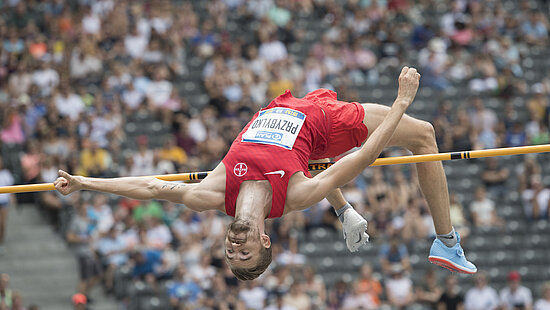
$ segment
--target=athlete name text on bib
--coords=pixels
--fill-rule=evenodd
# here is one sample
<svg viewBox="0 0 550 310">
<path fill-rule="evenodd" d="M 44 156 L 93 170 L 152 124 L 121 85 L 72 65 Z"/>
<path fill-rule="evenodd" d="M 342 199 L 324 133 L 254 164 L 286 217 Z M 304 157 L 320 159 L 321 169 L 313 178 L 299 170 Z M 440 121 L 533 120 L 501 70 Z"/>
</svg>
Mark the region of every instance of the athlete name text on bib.
<svg viewBox="0 0 550 310">
<path fill-rule="evenodd" d="M 290 150 L 291 150 L 295 142 L 305 120 L 306 115 L 304 113 L 288 108 L 284 108 L 278 107 L 260 111 L 258 116 L 242 136 L 242 142 L 249 142 L 274 145 Z"/>
</svg>

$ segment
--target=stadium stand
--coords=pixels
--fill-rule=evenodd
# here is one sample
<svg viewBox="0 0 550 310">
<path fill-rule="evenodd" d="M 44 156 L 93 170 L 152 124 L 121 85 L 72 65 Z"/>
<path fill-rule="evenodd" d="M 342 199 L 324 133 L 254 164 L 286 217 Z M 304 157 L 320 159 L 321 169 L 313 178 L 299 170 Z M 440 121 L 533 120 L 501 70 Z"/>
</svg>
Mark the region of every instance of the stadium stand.
<svg viewBox="0 0 550 310">
<path fill-rule="evenodd" d="M 288 88 L 296 97 L 320 87 L 336 90 L 342 100 L 390 104 L 396 95 L 398 71 L 403 64 L 417 67 L 423 76 L 420 90 L 408 113 L 433 123 L 441 152 L 550 143 L 549 8 L 547 1 L 401 0 L 260 0 L 168 1 L 88 0 L 70 1 L 8 0 L 0 2 L 0 89 L 1 159 L 16 184 L 54 181 L 59 167 L 74 174 L 105 177 L 211 170 L 253 113 Z M 51 242 L 51 262 L 44 263 L 36 276 L 62 281 L 66 288 L 46 297 L 35 283 L 22 293 L 28 305 L 70 307 L 71 301 L 65 285 L 74 280 L 74 290 L 94 298 L 91 309 L 275 309 L 283 303 L 290 309 L 391 309 L 401 306 L 411 309 L 433 309 L 438 303 L 450 304 L 450 297 L 465 303 L 465 309 L 479 309 L 480 303 L 510 309 L 506 288 L 521 283 L 534 298 L 517 301 L 539 305 L 539 310 L 550 303 L 548 293 L 543 296 L 543 287 L 550 279 L 550 228 L 548 206 L 550 199 L 550 155 L 511 156 L 490 160 L 473 160 L 444 163 L 451 192 L 456 193 L 451 215 L 470 259 L 483 271 L 496 296 L 480 300 L 475 291 L 483 288 L 483 275 L 448 277 L 449 273 L 431 266 L 426 258 L 434 233 L 429 212 L 409 165 L 368 169 L 343 191 L 347 199 L 368 219 L 371 242 L 357 254 L 347 252 L 338 223 L 326 201 L 300 214 L 292 214 L 266 225 L 275 239 L 274 263 L 266 275 L 252 283 L 239 283 L 230 273 L 219 250 L 227 219 L 216 213 L 193 214 L 183 206 L 162 202 L 142 202 L 85 192 L 64 197 L 52 192 L 20 194 L 9 215 L 37 227 L 29 230 L 43 231 L 45 218 L 58 237 L 38 232 L 33 246 Z M 30 283 L 15 255 L 41 255 L 35 251 L 19 252 L 18 236 L 26 230 L 9 228 L 6 245 L 0 245 L 0 271 L 13 275 L 9 283 Z M 0 309 L 12 309 L 12 297 L 6 298 L 6 284 L 0 287 Z M 67 247 L 75 251 L 75 262 L 66 263 Z M 403 155 L 402 150 L 390 149 L 383 156 Z M 75 242 L 74 235 L 82 235 L 87 244 Z M 106 294 L 90 293 L 100 285 Z M 101 283 L 94 284 L 97 266 Z M 78 283 L 76 279 L 83 272 L 88 275 Z M 457 297 L 453 297 L 455 286 L 461 287 Z M 26 208 L 37 208 L 40 216 Z M 27 280 L 12 279 L 19 275 Z"/>
</svg>

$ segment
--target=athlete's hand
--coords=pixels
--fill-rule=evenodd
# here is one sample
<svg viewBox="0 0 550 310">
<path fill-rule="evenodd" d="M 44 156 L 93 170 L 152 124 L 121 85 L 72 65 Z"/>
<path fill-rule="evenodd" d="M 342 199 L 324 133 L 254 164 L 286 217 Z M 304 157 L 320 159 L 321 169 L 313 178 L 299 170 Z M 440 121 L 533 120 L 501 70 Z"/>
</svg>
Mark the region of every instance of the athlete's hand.
<svg viewBox="0 0 550 310">
<path fill-rule="evenodd" d="M 399 83 L 398 94 L 396 102 L 403 103 L 407 106 L 411 104 L 414 99 L 418 89 L 419 85 L 419 81 L 421 76 L 415 68 L 410 68 L 405 65 L 402 70 L 399 77 Z"/>
<path fill-rule="evenodd" d="M 82 184 L 79 178 L 71 175 L 66 172 L 62 170 L 58 170 L 59 176 L 54 183 L 55 188 L 63 195 L 67 195 L 75 191 L 82 189 Z"/>
<path fill-rule="evenodd" d="M 367 221 L 358 213 L 352 208 L 350 208 L 343 213 L 343 222 L 342 220 L 344 238 L 347 246 L 350 252 L 356 252 L 363 245 L 368 242 L 369 236 L 367 233 Z"/>
</svg>

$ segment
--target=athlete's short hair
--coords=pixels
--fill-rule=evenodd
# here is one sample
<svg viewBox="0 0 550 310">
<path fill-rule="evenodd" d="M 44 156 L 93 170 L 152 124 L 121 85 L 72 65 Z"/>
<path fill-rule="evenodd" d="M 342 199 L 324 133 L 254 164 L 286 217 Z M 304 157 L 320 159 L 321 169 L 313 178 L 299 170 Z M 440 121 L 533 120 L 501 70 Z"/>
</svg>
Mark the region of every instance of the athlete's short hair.
<svg viewBox="0 0 550 310">
<path fill-rule="evenodd" d="M 231 270 L 236 277 L 240 280 L 245 281 L 249 280 L 253 280 L 257 278 L 262 274 L 263 274 L 272 261 L 272 250 L 271 246 L 267 248 L 262 247 L 258 261 L 258 262 L 255 266 L 248 268 L 240 268 L 236 267 L 236 268 L 231 267 Z"/>
</svg>

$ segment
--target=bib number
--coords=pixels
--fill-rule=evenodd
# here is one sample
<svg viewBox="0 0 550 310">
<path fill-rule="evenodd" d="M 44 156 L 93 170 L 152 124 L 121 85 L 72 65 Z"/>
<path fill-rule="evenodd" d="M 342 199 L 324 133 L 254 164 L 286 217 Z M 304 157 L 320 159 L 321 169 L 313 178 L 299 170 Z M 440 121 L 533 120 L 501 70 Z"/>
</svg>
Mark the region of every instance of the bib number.
<svg viewBox="0 0 550 310">
<path fill-rule="evenodd" d="M 242 142 L 248 142 L 275 145 L 290 150 L 292 149 L 295 142 L 305 120 L 306 115 L 302 112 L 287 108 L 273 108 L 259 112 L 258 116 L 253 122 L 242 136 Z"/>
</svg>

